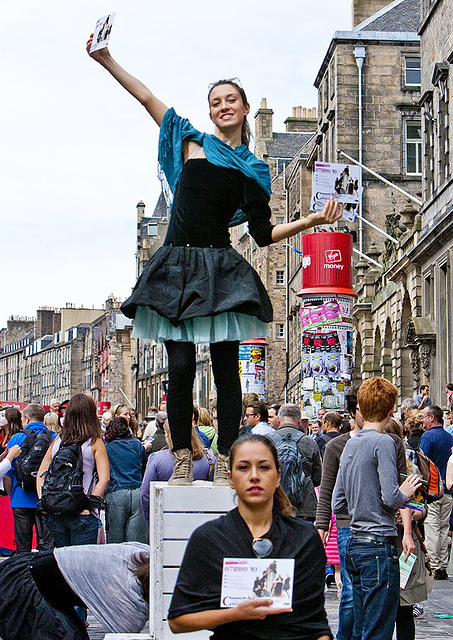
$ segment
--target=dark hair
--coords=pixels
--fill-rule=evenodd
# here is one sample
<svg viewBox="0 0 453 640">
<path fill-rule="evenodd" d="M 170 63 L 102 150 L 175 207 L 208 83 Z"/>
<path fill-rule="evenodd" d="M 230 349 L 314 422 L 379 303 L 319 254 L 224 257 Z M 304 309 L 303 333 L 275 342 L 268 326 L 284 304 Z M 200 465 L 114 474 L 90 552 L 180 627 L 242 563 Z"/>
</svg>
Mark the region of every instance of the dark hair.
<svg viewBox="0 0 453 640">
<path fill-rule="evenodd" d="M 14 435 L 22 430 L 21 414 L 19 410 L 15 408 L 11 407 L 5 410 L 4 416 L 8 423 L 8 435 L 7 433 L 8 440 Z"/>
<path fill-rule="evenodd" d="M 45 412 L 41 405 L 34 403 L 30 403 L 23 409 L 22 414 L 24 416 L 30 418 L 30 420 L 39 422 L 43 422 Z"/>
<path fill-rule="evenodd" d="M 393 434 L 398 436 L 402 441 L 403 439 L 403 427 L 401 423 L 397 418 L 393 417 L 392 417 L 387 424 L 384 429 L 385 433 Z"/>
<path fill-rule="evenodd" d="M 110 442 L 116 439 L 127 438 L 133 437 L 126 419 L 122 417 L 117 417 L 112 419 L 106 428 L 104 437 L 106 442 Z"/>
<path fill-rule="evenodd" d="M 427 407 L 426 415 L 432 416 L 435 418 L 438 423 L 442 424 L 443 422 L 443 412 L 441 408 L 439 406 L 435 405 L 431 405 Z"/>
<path fill-rule="evenodd" d="M 102 438 L 102 432 L 97 415 L 96 404 L 92 398 L 82 393 L 78 393 L 73 396 L 68 403 L 64 418 L 64 423 L 60 435 L 62 444 L 73 443 L 82 443 L 90 439 Z"/>
<path fill-rule="evenodd" d="M 274 403 L 270 405 L 269 404 L 268 409 L 274 409 L 274 410 L 277 414 L 280 408 L 282 406 L 276 403 Z"/>
<path fill-rule="evenodd" d="M 429 388 L 429 385 L 423 384 L 425 385 L 421 385 L 419 389 L 420 390 L 420 394 L 425 388 Z"/>
<path fill-rule="evenodd" d="M 357 388 L 352 388 L 345 394 L 345 399 L 346 409 L 352 418 L 354 418 L 357 411 Z"/>
<path fill-rule="evenodd" d="M 327 412 L 324 416 L 324 423 L 329 421 L 330 426 L 336 429 L 340 430 L 342 423 L 342 417 L 339 413 L 332 411 L 331 412 Z"/>
<path fill-rule="evenodd" d="M 143 551 L 133 555 L 131 559 L 133 564 L 131 568 L 132 573 L 137 577 L 140 582 L 143 592 L 144 601 L 149 602 L 150 591 L 149 587 L 150 583 L 150 579 L 149 554 Z"/>
<path fill-rule="evenodd" d="M 268 420 L 268 410 L 266 405 L 262 402 L 258 400 L 258 401 L 247 402 L 246 409 L 250 408 L 254 410 L 255 414 L 259 414 L 261 418 L 261 421 L 267 422 Z"/>
<path fill-rule="evenodd" d="M 243 88 L 233 81 L 225 79 L 221 79 L 211 85 L 208 94 L 208 103 L 212 90 L 216 87 L 222 85 L 231 85 L 237 90 L 240 95 L 242 101 L 245 106 L 249 105 L 247 97 Z M 246 117 L 245 117 L 242 124 L 241 137 L 241 143 L 249 148 L 251 137 L 251 130 L 248 122 Z"/>
<path fill-rule="evenodd" d="M 273 457 L 276 468 L 280 473 L 280 463 L 277 450 L 273 442 L 264 436 L 256 434 L 247 433 L 243 436 L 239 437 L 232 445 L 230 450 L 228 463 L 230 472 L 231 473 L 232 467 L 237 450 L 242 444 L 250 442 L 260 443 L 266 446 L 270 451 Z M 274 494 L 274 498 L 273 509 L 284 515 L 293 515 L 293 508 L 289 499 L 280 484 Z"/>
<path fill-rule="evenodd" d="M 196 423 L 197 424 L 198 424 L 199 418 L 199 411 L 198 409 L 194 404 L 193 409 L 193 417 Z"/>
<path fill-rule="evenodd" d="M 451 382 L 447 383 L 446 384 L 446 389 L 450 390 L 448 391 L 453 391 L 453 383 L 449 383 Z"/>
</svg>

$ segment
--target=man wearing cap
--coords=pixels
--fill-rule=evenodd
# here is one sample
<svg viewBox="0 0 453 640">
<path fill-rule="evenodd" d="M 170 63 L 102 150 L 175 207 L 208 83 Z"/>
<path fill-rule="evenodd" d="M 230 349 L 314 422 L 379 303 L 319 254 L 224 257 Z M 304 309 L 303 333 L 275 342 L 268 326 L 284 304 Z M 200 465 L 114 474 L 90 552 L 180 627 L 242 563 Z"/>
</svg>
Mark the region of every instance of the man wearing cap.
<svg viewBox="0 0 453 640">
<path fill-rule="evenodd" d="M 300 425 L 299 429 L 305 434 L 307 435 L 309 431 L 309 424 L 310 418 L 308 414 L 303 410 L 301 410 L 300 415 Z"/>
</svg>

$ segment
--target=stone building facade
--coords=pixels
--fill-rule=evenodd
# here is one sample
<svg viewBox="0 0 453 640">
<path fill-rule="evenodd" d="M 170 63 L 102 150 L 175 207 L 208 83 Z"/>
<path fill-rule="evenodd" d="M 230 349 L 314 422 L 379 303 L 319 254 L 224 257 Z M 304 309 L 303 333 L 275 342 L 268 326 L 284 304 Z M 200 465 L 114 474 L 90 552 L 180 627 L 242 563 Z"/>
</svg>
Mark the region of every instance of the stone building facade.
<svg viewBox="0 0 453 640">
<path fill-rule="evenodd" d="M 445 384 L 453 379 L 452 269 L 453 263 L 453 189 L 451 148 L 453 144 L 452 122 L 453 110 L 451 97 L 453 89 L 453 0 L 421 0 L 421 21 L 420 25 L 421 49 L 421 97 L 423 140 L 423 205 L 421 209 L 421 230 L 418 243 L 407 255 L 419 275 L 420 306 L 414 320 L 414 349 L 417 349 L 419 362 L 414 369 L 422 383 L 430 382 L 430 397 L 439 405 L 445 404 Z"/>
<path fill-rule="evenodd" d="M 343 163 L 348 161 L 337 151 L 343 151 L 355 159 L 362 157 L 362 163 L 420 201 L 422 170 L 422 128 L 420 106 L 420 73 L 419 0 L 397 0 L 389 4 L 353 2 L 353 16 L 360 16 L 362 22 L 349 31 L 335 33 L 315 82 L 318 89 L 319 130 L 316 151 L 311 159 Z M 422 294 L 419 268 L 406 256 L 417 246 L 422 226 L 419 207 L 391 186 L 364 172 L 362 208 L 363 217 L 385 231 L 399 242 L 395 243 L 359 221 L 347 226 L 355 238 L 354 247 L 379 264 L 381 268 L 355 254 L 356 291 L 358 295 L 354 309 L 355 331 L 355 377 L 357 382 L 374 375 L 383 375 L 398 387 L 400 399 L 412 395 L 424 377 L 419 372 L 418 337 L 427 329 L 421 316 Z M 362 110 L 359 109 L 359 79 L 362 83 Z M 362 116 L 362 142 L 359 136 L 360 112 Z M 378 10 L 372 15 L 366 14 L 369 8 Z"/>
<path fill-rule="evenodd" d="M 106 301 L 106 309 L 81 309 L 69 304 L 63 310 L 38 309 L 36 321 L 28 319 L 26 324 L 22 324 L 22 333 L 33 325 L 33 330 L 14 342 L 6 345 L 0 356 L 0 401 L 35 402 L 48 406 L 54 397 L 60 401 L 66 400 L 76 393 L 84 392 L 92 396 L 96 402 L 107 401 L 113 404 L 125 402 L 126 397 L 135 404 L 135 380 L 134 373 L 135 353 L 134 342 L 131 338 L 132 324 L 119 310 L 120 301 L 112 296 Z M 14 329 L 9 335 L 16 337 L 20 335 L 17 319 L 11 319 Z M 38 335 L 57 326 L 67 328 L 51 334 Z M 75 326 L 70 323 L 77 322 Z"/>
</svg>

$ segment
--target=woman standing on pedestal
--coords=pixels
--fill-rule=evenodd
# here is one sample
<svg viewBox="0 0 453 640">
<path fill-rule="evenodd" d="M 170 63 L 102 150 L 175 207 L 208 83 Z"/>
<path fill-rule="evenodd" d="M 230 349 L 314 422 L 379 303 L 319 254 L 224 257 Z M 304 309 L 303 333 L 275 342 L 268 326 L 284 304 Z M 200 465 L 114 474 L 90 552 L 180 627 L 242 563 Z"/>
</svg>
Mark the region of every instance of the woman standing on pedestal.
<svg viewBox="0 0 453 640">
<path fill-rule="evenodd" d="M 126 316 L 135 318 L 133 336 L 164 342 L 167 350 L 169 377 L 167 407 L 174 448 L 175 470 L 169 482 L 173 484 L 191 484 L 193 476 L 190 433 L 192 420 L 192 391 L 196 367 L 195 344 L 209 342 L 217 396 L 219 430 L 218 455 L 214 480 L 214 484 L 227 484 L 228 451 L 237 436 L 241 415 L 241 389 L 238 371 L 238 347 L 241 340 L 266 336 L 266 323 L 272 321 L 272 305 L 257 272 L 231 247 L 228 227 L 247 221 L 251 235 L 261 247 L 294 235 L 315 225 L 331 224 L 341 217 L 341 207 L 336 200 L 329 201 L 323 211 L 288 224 L 272 225 L 269 205 L 270 177 L 268 166 L 249 151 L 250 129 L 246 118 L 250 110 L 246 95 L 237 79 L 221 80 L 210 86 L 208 98 L 210 116 L 215 128 L 214 135 L 199 132 L 153 95 L 148 88 L 118 65 L 105 47 L 89 55 L 100 64 L 130 93 L 143 105 L 160 128 L 158 159 L 174 197 L 167 235 L 163 246 L 154 254 L 141 275 L 132 294 L 121 308 Z M 89 53 L 93 36 L 86 45 Z"/>
</svg>

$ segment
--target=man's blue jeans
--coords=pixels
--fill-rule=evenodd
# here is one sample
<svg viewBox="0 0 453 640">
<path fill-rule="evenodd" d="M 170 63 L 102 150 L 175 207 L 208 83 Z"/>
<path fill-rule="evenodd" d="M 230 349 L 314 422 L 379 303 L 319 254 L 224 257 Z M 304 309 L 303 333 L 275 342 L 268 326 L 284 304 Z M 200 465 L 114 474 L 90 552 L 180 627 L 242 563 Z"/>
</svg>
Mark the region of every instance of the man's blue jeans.
<svg viewBox="0 0 453 640">
<path fill-rule="evenodd" d="M 338 630 L 336 640 L 360 640 L 360 635 L 354 636 L 353 630 L 354 626 L 353 589 L 351 580 L 346 568 L 346 551 L 347 543 L 350 537 L 350 527 L 338 527 L 337 532 L 337 544 L 340 561 L 340 567 L 342 586 L 341 598 L 339 608 L 339 617 Z"/>
<path fill-rule="evenodd" d="M 354 615 L 356 628 L 361 634 L 362 640 L 392 640 L 399 600 L 400 580 L 399 569 L 398 550 L 395 544 L 388 542 L 366 541 L 352 535 L 347 543 L 346 558 L 346 565 L 353 587 Z"/>
<path fill-rule="evenodd" d="M 97 544 L 99 521 L 93 514 L 88 515 L 79 515 L 74 517 L 62 516 L 46 516 L 46 520 L 53 537 L 56 547 L 92 544 Z"/>
</svg>

